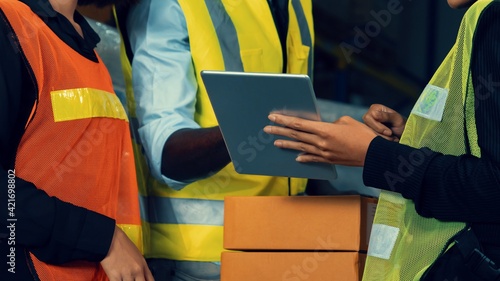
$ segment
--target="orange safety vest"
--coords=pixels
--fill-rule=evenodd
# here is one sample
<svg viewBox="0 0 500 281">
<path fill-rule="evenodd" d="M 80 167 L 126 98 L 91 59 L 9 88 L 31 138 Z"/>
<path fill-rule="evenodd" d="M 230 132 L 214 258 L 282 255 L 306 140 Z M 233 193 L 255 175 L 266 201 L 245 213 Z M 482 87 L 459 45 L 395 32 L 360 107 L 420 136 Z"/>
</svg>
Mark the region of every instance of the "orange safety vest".
<svg viewBox="0 0 500 281">
<path fill-rule="evenodd" d="M 38 89 L 38 98 L 36 107 L 27 125 L 19 146 L 15 165 L 16 175 L 34 184 L 49 195 L 113 218 L 141 250 L 142 236 L 138 200 L 138 192 L 132 147 L 127 116 L 113 90 L 112 81 L 106 68 L 99 58 L 99 62 L 94 62 L 84 57 L 63 42 L 27 5 L 15 0 L 1 0 L 0 7 L 5 14 L 17 37 L 21 49 L 33 71 Z M 51 265 L 38 260 L 34 255 L 30 254 L 36 273 L 41 280 L 59 281 L 63 280 L 81 281 L 109 280 L 98 262 L 76 261 L 61 265 Z"/>
</svg>

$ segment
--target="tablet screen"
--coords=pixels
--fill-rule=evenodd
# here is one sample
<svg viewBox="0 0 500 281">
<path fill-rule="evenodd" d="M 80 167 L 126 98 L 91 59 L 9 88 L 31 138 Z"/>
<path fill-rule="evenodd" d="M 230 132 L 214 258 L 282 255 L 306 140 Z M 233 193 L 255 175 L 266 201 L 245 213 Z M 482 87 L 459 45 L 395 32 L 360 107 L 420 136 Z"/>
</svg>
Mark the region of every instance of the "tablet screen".
<svg viewBox="0 0 500 281">
<path fill-rule="evenodd" d="M 202 71 L 201 75 L 231 158 L 237 172 L 243 174 L 296 177 L 303 178 L 332 180 L 336 178 L 336 171 L 334 165 L 323 163 L 300 163 L 295 160 L 300 152 L 275 147 L 273 143 L 277 136 L 265 133 L 262 128 L 272 123 L 267 116 L 272 112 L 278 112 L 286 115 L 297 116 L 312 120 L 320 120 L 320 115 L 316 105 L 316 100 L 310 79 L 307 75 L 237 72 L 215 71 Z"/>
</svg>

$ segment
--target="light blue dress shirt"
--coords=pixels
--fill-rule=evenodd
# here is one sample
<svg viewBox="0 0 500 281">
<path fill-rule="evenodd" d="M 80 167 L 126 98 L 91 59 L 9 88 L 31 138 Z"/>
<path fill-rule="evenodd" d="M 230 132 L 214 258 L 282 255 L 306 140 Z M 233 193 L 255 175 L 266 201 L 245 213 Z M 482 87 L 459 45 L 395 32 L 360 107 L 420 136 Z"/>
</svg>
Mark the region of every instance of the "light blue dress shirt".
<svg viewBox="0 0 500 281">
<path fill-rule="evenodd" d="M 182 9 L 176 0 L 142 0 L 131 10 L 127 23 L 127 29 L 134 57 L 132 64 L 133 86 L 137 108 L 136 112 L 139 122 L 139 133 L 143 147 L 148 158 L 150 170 L 155 178 L 175 189 L 180 189 L 192 182 L 179 182 L 162 175 L 161 171 L 162 153 L 165 142 L 176 130 L 187 128 L 201 128 L 194 120 L 197 86 L 198 88 L 191 56 L 186 21 Z"/>
</svg>

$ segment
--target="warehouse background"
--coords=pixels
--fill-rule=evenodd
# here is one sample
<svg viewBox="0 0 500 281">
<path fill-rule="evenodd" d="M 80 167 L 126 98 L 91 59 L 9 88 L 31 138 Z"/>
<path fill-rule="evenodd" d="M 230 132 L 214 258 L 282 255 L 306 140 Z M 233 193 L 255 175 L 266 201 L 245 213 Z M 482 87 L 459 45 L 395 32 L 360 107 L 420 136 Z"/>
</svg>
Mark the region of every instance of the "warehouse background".
<svg viewBox="0 0 500 281">
<path fill-rule="evenodd" d="M 317 97 L 358 105 L 367 106 L 373 103 L 381 103 L 407 114 L 418 95 L 453 45 L 460 22 L 465 10 L 455 10 L 450 8 L 445 0 L 313 0 L 316 33 L 314 85 Z M 345 56 L 351 52 L 351 56 Z"/>
</svg>

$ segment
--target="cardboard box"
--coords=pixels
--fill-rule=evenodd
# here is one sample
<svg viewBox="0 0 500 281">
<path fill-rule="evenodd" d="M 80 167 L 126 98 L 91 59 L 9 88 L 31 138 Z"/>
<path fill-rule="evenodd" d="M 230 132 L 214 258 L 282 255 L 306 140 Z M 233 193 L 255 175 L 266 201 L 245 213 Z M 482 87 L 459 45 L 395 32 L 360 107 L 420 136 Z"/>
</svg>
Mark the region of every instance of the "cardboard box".
<svg viewBox="0 0 500 281">
<path fill-rule="evenodd" d="M 359 281 L 362 277 L 366 255 L 355 252 L 317 252 L 223 252 L 221 263 L 221 281 L 253 281 L 257 280 L 268 281 L 299 281 L 303 280 L 314 281 Z"/>
<path fill-rule="evenodd" d="M 242 197 L 225 197 L 224 224 L 224 248 L 232 250 L 253 250 L 266 251 L 270 250 L 351 251 L 367 251 L 368 243 L 377 200 L 356 195 L 347 195 L 345 196 L 264 196 Z"/>
</svg>

